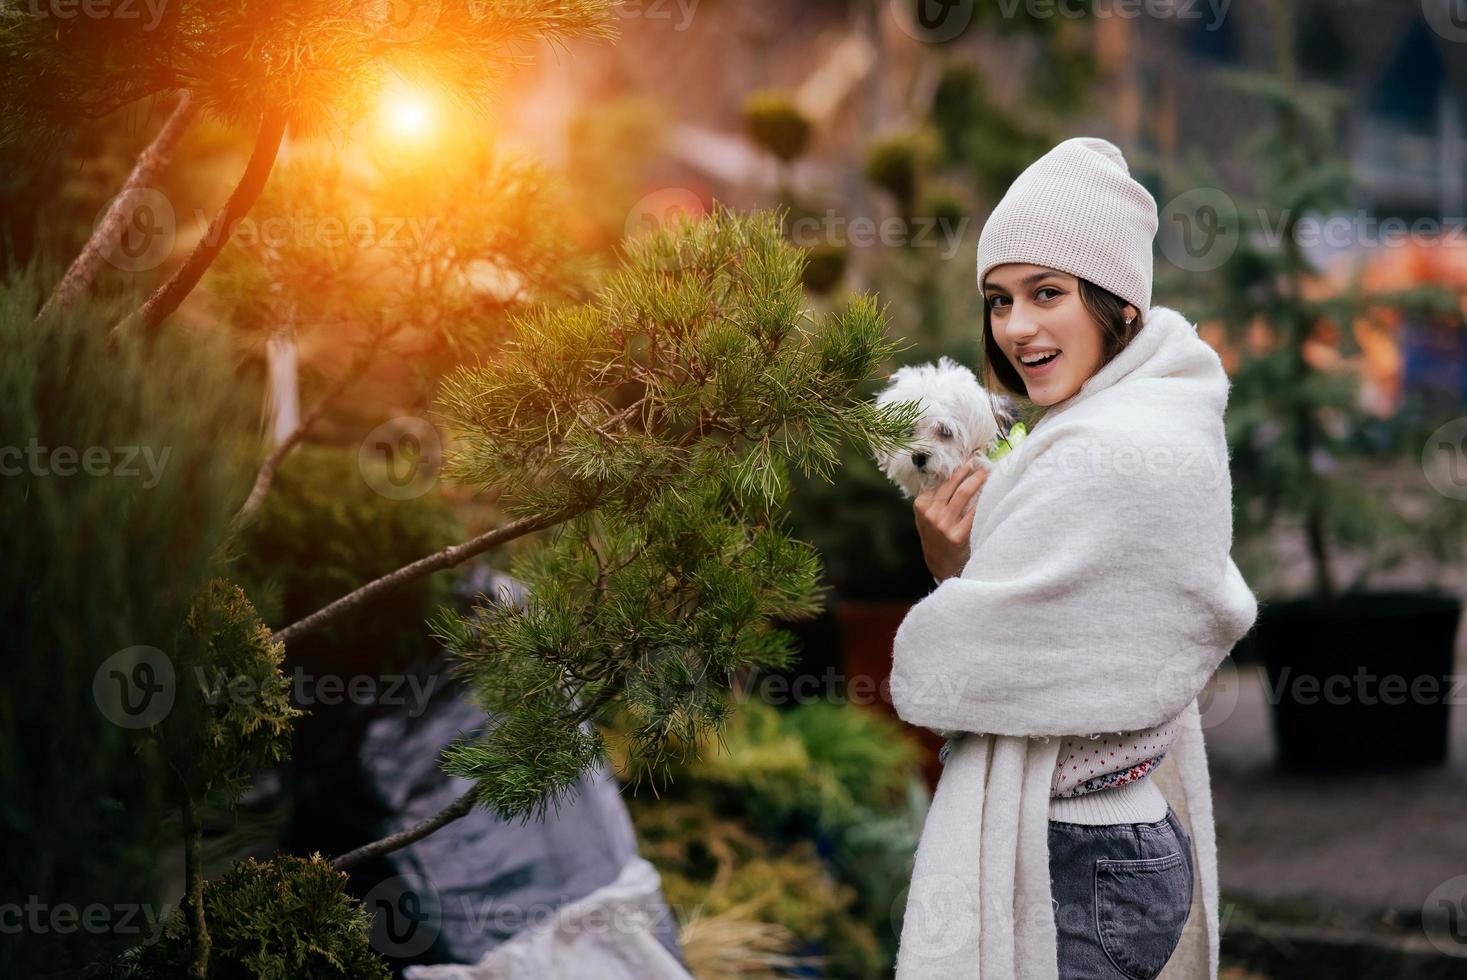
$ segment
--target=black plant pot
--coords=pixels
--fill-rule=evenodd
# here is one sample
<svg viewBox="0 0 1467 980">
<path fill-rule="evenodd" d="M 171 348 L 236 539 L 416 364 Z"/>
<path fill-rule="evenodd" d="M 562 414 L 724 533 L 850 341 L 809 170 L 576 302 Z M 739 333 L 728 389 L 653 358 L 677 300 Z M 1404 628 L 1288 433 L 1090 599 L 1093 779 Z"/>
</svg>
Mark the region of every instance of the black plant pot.
<svg viewBox="0 0 1467 980">
<path fill-rule="evenodd" d="M 1286 768 L 1317 770 L 1374 770 L 1441 763 L 1447 758 L 1450 702 L 1466 693 L 1453 690 L 1454 643 L 1463 604 L 1459 597 L 1439 592 L 1393 591 L 1347 595 L 1332 605 L 1308 598 L 1263 603 L 1249 642 L 1265 668 L 1280 764 Z"/>
</svg>

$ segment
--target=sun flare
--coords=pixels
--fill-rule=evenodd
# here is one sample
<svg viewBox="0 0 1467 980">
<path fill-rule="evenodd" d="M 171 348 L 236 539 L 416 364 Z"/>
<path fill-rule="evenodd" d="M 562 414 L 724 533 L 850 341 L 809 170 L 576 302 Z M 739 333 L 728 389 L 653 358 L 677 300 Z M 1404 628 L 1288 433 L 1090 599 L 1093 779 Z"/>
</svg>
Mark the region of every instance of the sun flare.
<svg viewBox="0 0 1467 980">
<path fill-rule="evenodd" d="M 433 135 L 437 122 L 434 101 L 430 94 L 420 89 L 399 85 L 388 89 L 381 95 L 380 118 L 385 133 L 398 139 L 419 142 L 428 140 Z"/>
</svg>

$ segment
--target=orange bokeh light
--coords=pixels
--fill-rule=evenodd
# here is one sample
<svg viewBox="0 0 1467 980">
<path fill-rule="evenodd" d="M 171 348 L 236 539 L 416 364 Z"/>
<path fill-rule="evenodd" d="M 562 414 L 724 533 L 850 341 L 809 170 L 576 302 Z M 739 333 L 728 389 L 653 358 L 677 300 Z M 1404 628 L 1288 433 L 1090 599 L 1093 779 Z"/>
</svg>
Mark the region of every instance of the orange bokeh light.
<svg viewBox="0 0 1467 980">
<path fill-rule="evenodd" d="M 404 84 L 389 86 L 382 94 L 380 106 L 380 121 L 386 134 L 400 140 L 425 141 L 431 138 L 436 129 L 438 115 L 436 101 L 430 92 Z"/>
</svg>

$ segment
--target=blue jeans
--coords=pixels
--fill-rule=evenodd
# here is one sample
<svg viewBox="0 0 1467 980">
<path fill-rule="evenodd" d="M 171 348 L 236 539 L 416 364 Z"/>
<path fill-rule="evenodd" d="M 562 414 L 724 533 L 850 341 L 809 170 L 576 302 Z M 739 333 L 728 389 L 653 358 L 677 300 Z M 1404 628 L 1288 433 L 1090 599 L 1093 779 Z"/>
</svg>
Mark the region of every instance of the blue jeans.
<svg viewBox="0 0 1467 980">
<path fill-rule="evenodd" d="M 1161 972 L 1180 940 L 1190 910 L 1194 877 L 1191 842 L 1170 808 L 1164 819 L 1156 822 L 1093 826 L 1050 820 L 1048 833 L 1052 893 L 1058 939 L 1058 970 L 1060 980 L 1152 980 Z"/>
</svg>

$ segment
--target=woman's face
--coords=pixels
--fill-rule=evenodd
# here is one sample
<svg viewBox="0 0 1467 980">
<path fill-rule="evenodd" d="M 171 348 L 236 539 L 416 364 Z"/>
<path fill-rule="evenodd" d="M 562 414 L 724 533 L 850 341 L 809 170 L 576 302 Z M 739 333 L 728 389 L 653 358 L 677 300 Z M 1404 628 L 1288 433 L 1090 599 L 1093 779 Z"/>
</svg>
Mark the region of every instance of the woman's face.
<svg viewBox="0 0 1467 980">
<path fill-rule="evenodd" d="M 990 307 L 990 324 L 995 341 L 1026 384 L 1028 399 L 1041 406 L 1053 405 L 1073 395 L 1101 365 L 1103 352 L 1101 327 L 1090 315 L 1080 296 L 1078 278 L 1040 265 L 1008 263 L 991 268 L 984 281 L 984 296 Z M 1040 354 L 1056 354 L 1037 365 L 1023 363 Z"/>
</svg>

